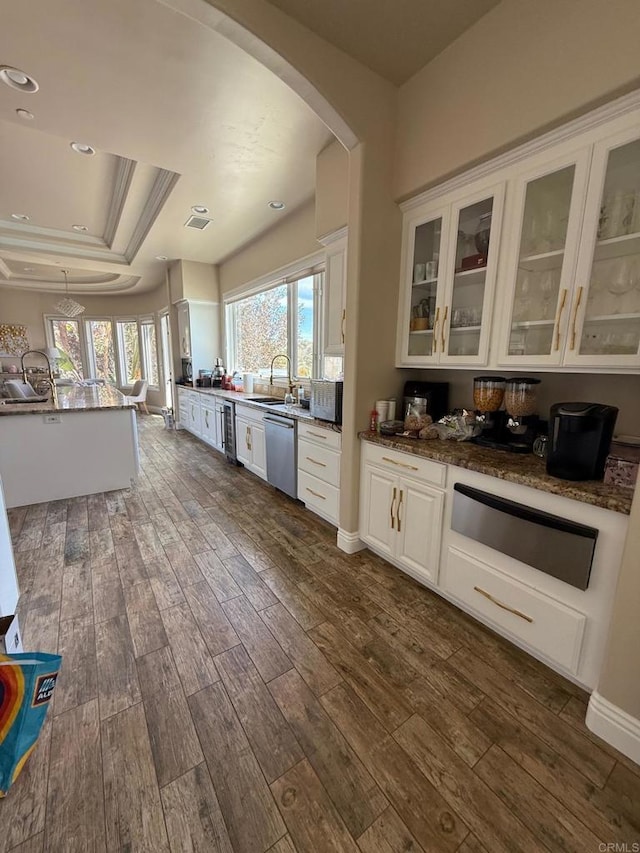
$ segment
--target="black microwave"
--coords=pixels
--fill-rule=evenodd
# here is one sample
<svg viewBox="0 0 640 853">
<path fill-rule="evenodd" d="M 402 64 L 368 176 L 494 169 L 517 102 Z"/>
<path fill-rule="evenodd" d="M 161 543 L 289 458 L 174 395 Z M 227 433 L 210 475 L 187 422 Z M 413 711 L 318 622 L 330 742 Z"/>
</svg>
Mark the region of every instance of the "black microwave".
<svg viewBox="0 0 640 853">
<path fill-rule="evenodd" d="M 311 395 L 310 404 L 310 414 L 315 418 L 337 424 L 342 424 L 343 381 L 317 380 L 310 380 Z"/>
</svg>

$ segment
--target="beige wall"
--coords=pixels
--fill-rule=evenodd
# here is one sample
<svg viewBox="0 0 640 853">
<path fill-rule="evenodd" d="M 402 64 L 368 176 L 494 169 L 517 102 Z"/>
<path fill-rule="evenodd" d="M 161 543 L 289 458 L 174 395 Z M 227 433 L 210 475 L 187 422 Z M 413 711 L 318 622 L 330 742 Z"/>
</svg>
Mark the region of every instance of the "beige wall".
<svg viewBox="0 0 640 853">
<path fill-rule="evenodd" d="M 255 279 L 320 250 L 322 246 L 317 242 L 315 234 L 315 204 L 311 200 L 309 203 L 281 219 L 268 232 L 222 263 L 218 268 L 221 296 Z"/>
<path fill-rule="evenodd" d="M 316 163 L 316 197 L 315 202 L 316 236 L 321 237 L 331 233 L 347 225 L 349 194 L 349 155 L 346 149 L 338 142 L 334 141 L 319 153 Z"/>
<path fill-rule="evenodd" d="M 505 148 L 619 93 L 640 86 L 640 7 L 637 0 L 504 0 L 399 89 L 398 134 L 394 188 L 396 198 L 407 196 Z"/>
<path fill-rule="evenodd" d="M 173 261 L 169 268 L 169 279 L 171 298 L 172 303 L 185 299 L 213 302 L 218 302 L 220 298 L 218 279 L 218 271 L 215 265 L 181 259 Z"/>
<path fill-rule="evenodd" d="M 54 306 L 62 294 L 6 288 L 1 288 L 0 293 L 0 323 L 14 323 L 26 325 L 30 347 L 36 349 L 46 345 L 44 321 L 44 314 L 56 314 Z M 153 290 L 132 296 L 118 295 L 93 296 L 77 295 L 77 300 L 86 307 L 85 313 L 81 317 L 139 316 L 155 313 L 168 305 L 168 297 L 165 285 L 163 284 Z M 148 404 L 154 406 L 162 404 L 159 392 L 148 391 Z M 12 359 L 4 358 L 3 363 L 10 363 Z M 14 359 L 17 364 L 20 359 Z"/>
</svg>

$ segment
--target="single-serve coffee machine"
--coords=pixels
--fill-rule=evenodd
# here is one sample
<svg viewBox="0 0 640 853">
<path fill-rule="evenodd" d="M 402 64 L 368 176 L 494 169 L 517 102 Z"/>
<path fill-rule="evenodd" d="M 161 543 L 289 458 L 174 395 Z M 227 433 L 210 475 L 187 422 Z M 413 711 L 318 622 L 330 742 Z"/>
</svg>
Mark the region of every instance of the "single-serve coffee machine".
<svg viewBox="0 0 640 853">
<path fill-rule="evenodd" d="M 549 442 L 547 460 L 547 472 L 552 476 L 569 480 L 599 480 L 603 478 L 606 460 L 610 447 L 618 411 L 614 406 L 593 403 L 577 402 L 555 403 L 551 406 L 549 428 Z"/>
<path fill-rule="evenodd" d="M 512 452 L 525 453 L 531 452 L 538 433 L 539 418 L 537 412 L 537 387 L 541 380 L 528 377 L 516 377 L 508 379 L 497 376 L 483 376 L 474 378 L 474 405 L 478 413 L 477 422 L 481 429 L 481 434 L 474 439 L 477 444 L 495 449 L 508 450 Z"/>
</svg>

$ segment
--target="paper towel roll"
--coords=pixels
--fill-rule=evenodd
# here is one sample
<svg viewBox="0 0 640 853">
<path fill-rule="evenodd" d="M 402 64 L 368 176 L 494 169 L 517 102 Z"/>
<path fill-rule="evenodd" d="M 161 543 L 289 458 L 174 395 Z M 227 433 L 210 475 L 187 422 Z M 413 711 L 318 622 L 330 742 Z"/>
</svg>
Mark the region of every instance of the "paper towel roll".
<svg viewBox="0 0 640 853">
<path fill-rule="evenodd" d="M 243 373 L 242 376 L 243 385 L 243 389 L 245 393 L 253 393 L 253 374 L 249 373 Z"/>
</svg>

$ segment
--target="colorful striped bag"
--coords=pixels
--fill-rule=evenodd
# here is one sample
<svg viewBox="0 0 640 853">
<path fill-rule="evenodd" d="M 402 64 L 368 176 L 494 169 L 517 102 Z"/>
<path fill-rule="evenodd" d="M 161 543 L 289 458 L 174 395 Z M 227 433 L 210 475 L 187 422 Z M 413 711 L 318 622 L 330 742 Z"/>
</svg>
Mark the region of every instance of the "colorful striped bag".
<svg viewBox="0 0 640 853">
<path fill-rule="evenodd" d="M 0 797 L 4 796 L 21 771 L 27 759 L 34 748 L 45 718 L 49 702 L 53 694 L 62 658 L 57 655 L 41 653 L 23 653 L 11 655 L 0 655 Z"/>
</svg>

